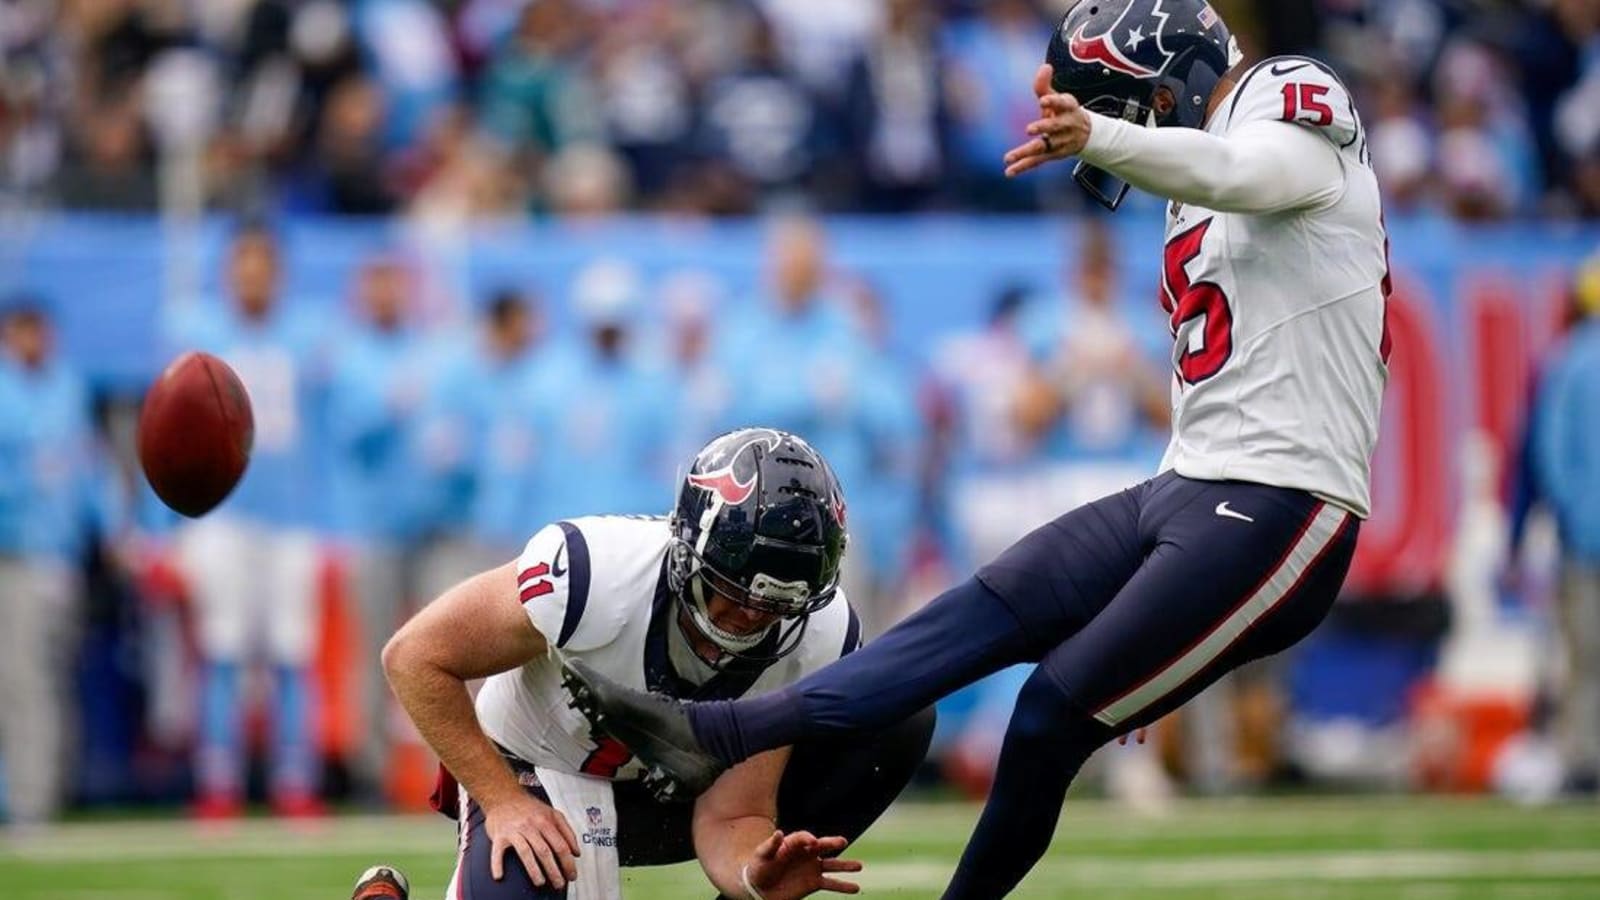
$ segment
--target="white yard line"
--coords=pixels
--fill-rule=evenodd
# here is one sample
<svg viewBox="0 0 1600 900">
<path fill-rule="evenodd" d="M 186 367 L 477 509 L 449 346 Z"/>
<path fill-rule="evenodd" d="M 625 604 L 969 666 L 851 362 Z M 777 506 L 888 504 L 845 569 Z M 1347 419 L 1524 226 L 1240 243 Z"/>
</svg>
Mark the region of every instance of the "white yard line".
<svg viewBox="0 0 1600 900">
<path fill-rule="evenodd" d="M 1558 874 L 1570 868 L 1573 876 L 1600 875 L 1600 850 L 1556 850 L 1536 852 L 1384 849 L 1240 854 L 1208 852 L 1192 859 L 1173 849 L 1163 856 L 1114 856 L 1111 845 L 1153 841 L 1176 845 L 1233 838 L 1283 840 L 1364 836 L 1383 842 L 1412 844 L 1432 831 L 1452 836 L 1493 834 L 1528 829 L 1564 831 L 1565 822 L 1588 833 L 1596 828 L 1596 808 L 1557 807 L 1532 812 L 1481 801 L 1429 800 L 1416 802 L 1376 800 L 1369 804 L 1348 800 L 1199 801 L 1180 804 L 1170 819 L 1137 819 L 1113 804 L 1092 801 L 1070 802 L 1054 845 L 1057 855 L 1046 859 L 1042 869 L 1073 881 L 1094 880 L 1109 866 L 1116 874 L 1103 882 L 1118 882 L 1135 873 L 1142 883 L 1166 884 L 1162 878 L 1244 880 L 1284 877 L 1279 872 L 1312 879 L 1369 878 L 1419 865 L 1425 873 L 1460 863 L 1470 875 L 1478 867 L 1519 876 L 1542 874 L 1527 860 L 1543 860 Z M 402 817 L 357 815 L 301 824 L 254 818 L 217 828 L 178 820 L 76 823 L 8 840 L 0 835 L 0 869 L 8 861 L 84 863 L 171 859 L 266 858 L 397 853 L 448 855 L 454 846 L 453 824 L 436 815 Z M 888 876 L 914 878 L 916 872 L 933 871 L 940 886 L 955 862 L 942 865 L 922 861 L 945 853 L 917 853 L 906 863 L 872 852 L 878 842 L 904 850 L 964 843 L 977 809 L 963 804 L 898 804 L 868 835 L 865 848 L 874 885 Z"/>
<path fill-rule="evenodd" d="M 1190 860 L 1109 858 L 1105 857 L 1046 858 L 1024 883 L 1022 893 L 1037 895 L 1047 887 L 1193 888 L 1251 884 L 1340 884 L 1472 878 L 1518 880 L 1600 878 L 1600 851 L 1502 852 L 1423 851 L 1340 853 L 1292 853 L 1265 855 L 1214 855 Z M 862 888 L 937 890 L 946 884 L 955 863 L 873 861 L 861 875 Z"/>
</svg>

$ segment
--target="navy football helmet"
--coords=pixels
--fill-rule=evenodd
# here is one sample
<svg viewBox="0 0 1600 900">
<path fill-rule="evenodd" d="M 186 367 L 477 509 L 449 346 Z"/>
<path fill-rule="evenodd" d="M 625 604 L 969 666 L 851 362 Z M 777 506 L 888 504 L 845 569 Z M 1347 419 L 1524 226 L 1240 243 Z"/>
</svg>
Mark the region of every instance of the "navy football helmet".
<svg viewBox="0 0 1600 900">
<path fill-rule="evenodd" d="M 1203 127 L 1208 99 L 1220 80 L 1242 57 L 1227 25 L 1206 0 L 1079 0 L 1065 15 L 1049 43 L 1046 60 L 1053 68 L 1051 89 L 1074 95 L 1085 108 L 1104 115 L 1150 126 Z M 1127 183 L 1080 161 L 1073 177 L 1092 196 L 1112 211 L 1119 207 L 1128 190 Z M 1159 116 L 1154 107 L 1155 92 L 1165 86 L 1177 102 L 1169 113 Z"/>
<path fill-rule="evenodd" d="M 749 427 L 714 438 L 698 455 L 684 478 L 670 523 L 668 582 L 694 628 L 717 645 L 726 658 L 770 662 L 798 648 L 810 615 L 830 603 L 836 594 L 846 541 L 844 500 L 838 480 L 824 458 L 801 438 L 784 431 Z M 734 634 L 715 625 L 706 608 L 712 592 L 749 608 L 781 617 L 770 627 L 749 635 Z M 782 628 L 776 639 L 771 639 L 773 628 Z"/>
</svg>

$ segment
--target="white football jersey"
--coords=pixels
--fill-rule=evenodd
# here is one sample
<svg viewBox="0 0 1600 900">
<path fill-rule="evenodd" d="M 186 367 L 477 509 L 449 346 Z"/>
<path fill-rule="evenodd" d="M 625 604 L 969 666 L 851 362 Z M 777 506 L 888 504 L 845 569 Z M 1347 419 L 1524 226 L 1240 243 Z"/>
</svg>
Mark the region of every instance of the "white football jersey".
<svg viewBox="0 0 1600 900">
<path fill-rule="evenodd" d="M 1221 137 L 1251 121 L 1289 121 L 1324 137 L 1338 152 L 1345 184 L 1336 198 L 1312 207 L 1271 214 L 1224 213 L 1174 202 L 1168 209 L 1161 300 L 1170 315 L 1174 335 L 1173 436 L 1161 467 L 1187 477 L 1211 480 L 1235 479 L 1306 490 L 1363 517 L 1369 514 L 1369 460 L 1377 436 L 1381 397 L 1387 377 L 1388 336 L 1384 319 L 1388 284 L 1387 238 L 1365 133 L 1349 93 L 1333 72 L 1320 62 L 1302 57 L 1276 57 L 1252 67 L 1213 115 L 1206 131 Z"/>
<path fill-rule="evenodd" d="M 678 608 L 665 580 L 670 527 L 664 517 L 598 516 L 571 519 L 544 527 L 529 540 L 517 563 L 520 600 L 525 612 L 550 646 L 552 652 L 521 667 L 489 678 L 476 698 L 476 714 L 489 737 L 520 758 L 537 766 L 619 780 L 638 778 L 644 769 L 618 742 L 592 738 L 587 720 L 568 705 L 570 698 L 560 679 L 562 658 L 579 658 L 625 686 L 703 700 L 756 695 L 784 686 L 856 649 L 861 628 L 841 589 L 831 604 L 812 615 L 798 649 L 765 667 L 736 662 L 716 673 L 692 656 L 678 631 Z M 773 649 L 777 629 L 753 653 Z"/>
</svg>

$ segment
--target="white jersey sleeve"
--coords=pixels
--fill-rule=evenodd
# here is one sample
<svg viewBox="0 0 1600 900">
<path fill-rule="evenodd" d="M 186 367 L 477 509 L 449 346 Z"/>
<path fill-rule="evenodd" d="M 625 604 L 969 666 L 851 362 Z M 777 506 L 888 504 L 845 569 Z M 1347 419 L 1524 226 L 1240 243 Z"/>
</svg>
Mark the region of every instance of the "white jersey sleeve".
<svg viewBox="0 0 1600 900">
<path fill-rule="evenodd" d="M 516 562 L 519 600 L 532 623 L 551 647 L 570 650 L 590 650 L 610 642 L 622 627 L 625 608 L 617 604 L 590 604 L 590 598 L 597 593 L 604 595 L 607 588 L 603 583 L 596 591 L 594 561 L 591 557 L 590 543 L 579 524 L 562 521 L 545 526 L 530 538 Z M 607 566 L 601 571 L 614 575 L 617 567 Z"/>
<path fill-rule="evenodd" d="M 1305 57 L 1282 56 L 1264 60 L 1246 72 L 1219 114 L 1225 116 L 1224 133 L 1230 133 L 1252 122 L 1285 122 L 1296 125 L 1327 140 L 1340 150 L 1349 149 L 1365 139 L 1351 94 L 1332 69 L 1322 62 Z"/>
</svg>

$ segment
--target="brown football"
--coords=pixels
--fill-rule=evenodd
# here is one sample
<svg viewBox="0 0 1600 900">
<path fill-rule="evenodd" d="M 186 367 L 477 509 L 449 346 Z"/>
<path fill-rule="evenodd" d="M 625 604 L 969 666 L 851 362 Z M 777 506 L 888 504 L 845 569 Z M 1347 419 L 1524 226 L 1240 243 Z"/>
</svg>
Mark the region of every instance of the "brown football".
<svg viewBox="0 0 1600 900">
<path fill-rule="evenodd" d="M 179 513 L 195 518 L 215 508 L 232 491 L 246 469 L 254 437 L 253 413 L 246 389 L 234 371 L 217 357 L 203 352 L 187 352 L 173 361 L 152 386 L 144 400 L 138 427 L 138 454 L 146 478 L 160 499 Z"/>
</svg>

